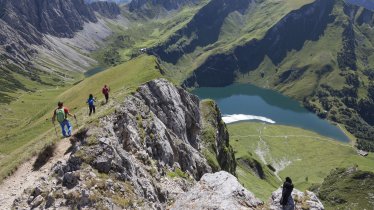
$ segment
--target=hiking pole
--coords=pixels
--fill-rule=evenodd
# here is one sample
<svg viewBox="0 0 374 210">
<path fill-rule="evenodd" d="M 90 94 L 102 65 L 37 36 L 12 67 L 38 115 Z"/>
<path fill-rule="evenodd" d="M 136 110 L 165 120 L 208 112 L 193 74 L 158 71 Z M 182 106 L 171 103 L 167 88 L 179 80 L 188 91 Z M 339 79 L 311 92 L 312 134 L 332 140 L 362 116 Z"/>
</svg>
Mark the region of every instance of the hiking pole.
<svg viewBox="0 0 374 210">
<path fill-rule="evenodd" d="M 79 129 L 79 125 L 75 114 L 74 117 L 74 118 L 76 122 L 77 126 L 78 130 Z"/>
<path fill-rule="evenodd" d="M 55 132 L 57 138 L 58 140 L 58 135 L 56 127 L 54 121 L 53 123 Z"/>
</svg>

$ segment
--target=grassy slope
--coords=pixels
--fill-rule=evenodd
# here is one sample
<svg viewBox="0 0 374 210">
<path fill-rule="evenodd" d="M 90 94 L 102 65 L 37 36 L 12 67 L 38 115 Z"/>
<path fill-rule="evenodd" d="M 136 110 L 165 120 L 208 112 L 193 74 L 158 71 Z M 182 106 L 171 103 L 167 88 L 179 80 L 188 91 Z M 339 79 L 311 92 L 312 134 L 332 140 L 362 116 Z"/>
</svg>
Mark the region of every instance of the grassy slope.
<svg viewBox="0 0 374 210">
<path fill-rule="evenodd" d="M 130 21 L 128 28 L 122 28 L 112 25 L 110 27 L 115 33 L 108 38 L 109 45 L 99 50 L 92 55 L 103 65 L 108 65 L 104 63 L 104 53 L 110 49 L 116 50 L 119 54 L 122 61 L 126 61 L 139 54 L 139 50 L 143 48 L 150 48 L 164 41 L 176 31 L 185 25 L 197 11 L 202 6 L 207 2 L 204 0 L 200 4 L 190 7 L 186 6 L 176 13 L 172 13 L 156 19 L 147 19 L 138 17 L 134 14 L 126 12 L 123 13 Z M 120 39 L 125 36 L 124 40 Z"/>
<path fill-rule="evenodd" d="M 130 61 L 132 55 L 137 55 L 139 48 L 148 48 L 163 40 L 176 30 L 183 26 L 192 16 L 201 5 L 183 8 L 181 12 L 173 14 L 163 18 L 153 20 L 133 19 L 131 24 L 127 30 L 114 24 L 108 24 L 115 33 L 105 42 L 109 45 L 93 53 L 93 57 L 100 61 L 101 65 L 105 65 L 103 62 L 104 53 L 113 48 L 120 53 L 121 61 L 126 61 L 126 63 L 110 68 L 105 71 L 86 79 L 74 86 L 68 83 L 56 82 L 53 75 L 46 75 L 42 71 L 39 75 L 43 81 L 54 85 L 42 85 L 37 82 L 33 82 L 22 75 L 14 74 L 14 77 L 22 83 L 26 88 L 36 92 L 18 91 L 9 94 L 13 101 L 8 104 L 0 104 L 0 134 L 0 181 L 6 176 L 10 174 L 18 165 L 33 155 L 48 142 L 55 140 L 55 136 L 53 128 L 50 123 L 50 116 L 56 103 L 61 100 L 70 108 L 72 112 L 82 116 L 86 113 L 85 101 L 87 96 L 91 93 L 97 96 L 101 97 L 101 86 L 104 84 L 111 86 L 112 94 L 117 100 L 122 100 L 123 96 L 134 90 L 138 85 L 147 81 L 161 76 L 157 67 L 156 59 L 150 56 L 142 56 Z M 68 76 L 75 81 L 82 79 L 82 74 L 74 74 Z M 131 43 L 126 39 L 121 41 L 117 40 L 119 36 L 130 37 Z M 79 117 L 80 125 L 87 120 L 95 120 Z M 104 115 L 111 110 L 104 111 L 102 108 L 101 115 Z M 60 132 L 57 125 L 58 133 Z"/>
<path fill-rule="evenodd" d="M 370 172 L 362 171 L 358 170 L 355 168 L 350 168 L 346 169 L 340 168 L 331 172 L 331 173 L 324 181 L 322 185 L 319 189 L 318 195 L 324 203 L 326 209 L 355 209 L 359 210 L 364 209 L 372 209 L 374 201 L 374 197 L 372 196 L 374 189 L 374 173 Z"/>
<path fill-rule="evenodd" d="M 298 9 L 304 5 L 313 2 L 313 0 L 290 0 L 285 2 L 269 0 L 266 0 L 256 3 L 254 7 L 248 10 L 243 14 L 236 11 L 228 15 L 225 20 L 220 32 L 219 38 L 217 42 L 204 47 L 199 47 L 193 52 L 189 54 L 185 54 L 178 62 L 175 66 L 166 62 L 162 63 L 167 71 L 166 74 L 173 78 L 175 81 L 180 83 L 190 75 L 192 71 L 202 64 L 210 55 L 229 51 L 235 47 L 255 38 L 260 39 L 264 36 L 268 29 L 270 28 L 291 11 Z M 179 46 L 171 46 L 175 48 Z"/>
<path fill-rule="evenodd" d="M 271 125 L 259 123 L 252 123 L 247 122 L 231 124 L 228 127 L 230 135 L 230 142 L 236 152 L 236 158 L 238 158 L 251 154 L 261 161 L 262 159 L 255 150 L 264 152 L 263 158 L 266 162 L 276 168 L 282 168 L 281 165 L 288 162 L 291 163 L 279 172 L 279 177 L 284 178 L 289 175 L 294 182 L 297 189 L 304 190 L 316 183 L 321 183 L 331 170 L 337 167 L 346 167 L 358 165 L 361 170 L 374 171 L 374 154 L 370 153 L 368 157 L 362 157 L 358 155 L 353 147 L 321 136 L 315 133 L 298 128 L 278 125 Z M 241 172 L 242 167 L 239 167 L 238 172 L 240 181 L 250 190 L 260 197 L 270 196 L 270 193 L 275 189 L 271 184 L 267 184 L 250 174 Z M 260 135 L 262 140 L 260 142 Z"/>
<path fill-rule="evenodd" d="M 56 88 L 23 95 L 16 101 L 11 102 L 8 106 L 1 104 L 1 114 L 2 120 L 0 125 L 1 133 L 6 134 L 1 136 L 0 143 L 0 181 L 10 173 L 22 162 L 29 158 L 38 151 L 48 142 L 56 140 L 52 124 L 51 125 L 50 118 L 56 103 L 60 100 L 64 101 L 66 106 L 70 108 L 72 112 L 78 114 L 78 120 L 80 125 L 89 120 L 93 120 L 100 115 L 104 115 L 110 111 L 114 102 L 122 102 L 123 96 L 135 90 L 138 85 L 161 76 L 157 68 L 155 57 L 149 56 L 143 56 L 107 70 L 84 80 L 78 84 L 70 88 Z M 97 109 L 99 113 L 92 118 L 87 118 L 87 110 L 85 102 L 86 98 L 91 93 L 99 99 Z M 112 98 L 112 104 L 109 106 L 101 106 L 99 102 L 103 101 L 101 93 L 101 88 L 104 84 L 108 84 L 111 88 Z M 58 133 L 60 136 L 60 130 L 58 127 Z M 12 123 L 9 123 L 10 118 Z"/>
<path fill-rule="evenodd" d="M 335 22 L 329 24 L 323 35 L 316 41 L 307 41 L 301 50 L 289 52 L 284 60 L 278 66 L 274 66 L 272 62 L 266 58 L 257 70 L 238 77 L 238 82 L 250 82 L 256 85 L 268 88 L 275 88 L 288 95 L 295 98 L 300 99 L 312 94 L 313 90 L 317 88 L 319 84 L 327 83 L 335 89 L 339 90 L 342 89 L 345 83 L 345 78 L 339 75 L 339 70 L 336 61 L 337 52 L 339 52 L 342 47 L 342 43 L 340 42 L 343 30 L 341 23 L 347 21 L 340 15 L 343 14 L 342 7 L 335 7 L 333 13 L 336 17 Z M 300 68 L 308 65 L 308 71 L 305 72 L 302 77 L 295 82 L 276 85 L 280 74 L 290 69 Z M 331 65 L 334 71 L 323 78 L 318 78 L 315 71 L 320 69 L 326 65 Z M 264 78 L 261 78 L 260 72 L 265 72 Z M 278 68 L 277 72 L 274 71 Z"/>
</svg>

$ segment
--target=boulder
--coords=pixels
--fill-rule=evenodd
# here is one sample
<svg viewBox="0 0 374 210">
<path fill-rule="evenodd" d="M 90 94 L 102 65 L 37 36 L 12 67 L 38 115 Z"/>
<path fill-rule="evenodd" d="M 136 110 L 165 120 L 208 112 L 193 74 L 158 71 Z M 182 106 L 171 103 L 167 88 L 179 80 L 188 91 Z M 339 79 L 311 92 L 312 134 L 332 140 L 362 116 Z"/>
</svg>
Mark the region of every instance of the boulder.
<svg viewBox="0 0 374 210">
<path fill-rule="evenodd" d="M 78 184 L 79 175 L 76 173 L 72 172 L 69 172 L 65 173 L 65 174 L 63 178 L 63 186 L 64 186 L 70 189 L 71 188 L 72 188 Z"/>
<path fill-rule="evenodd" d="M 222 209 L 249 209 L 262 208 L 263 202 L 255 197 L 252 193 L 247 190 L 238 182 L 237 178 L 230 174 L 224 171 L 222 171 L 212 174 L 205 174 L 197 184 L 189 191 L 178 196 L 177 200 L 175 202 L 170 208 L 171 209 L 179 210 L 186 209 Z"/>
</svg>

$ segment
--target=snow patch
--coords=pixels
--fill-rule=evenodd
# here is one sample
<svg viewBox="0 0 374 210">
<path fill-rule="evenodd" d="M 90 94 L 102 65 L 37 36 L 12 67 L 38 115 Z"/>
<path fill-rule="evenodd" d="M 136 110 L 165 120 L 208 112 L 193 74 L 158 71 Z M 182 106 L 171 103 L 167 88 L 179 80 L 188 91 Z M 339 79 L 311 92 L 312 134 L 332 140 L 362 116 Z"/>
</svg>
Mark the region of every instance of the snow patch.
<svg viewBox="0 0 374 210">
<path fill-rule="evenodd" d="M 222 118 L 225 123 L 231 123 L 239 121 L 248 120 L 257 120 L 273 124 L 276 123 L 276 122 L 271 119 L 265 117 L 252 115 L 238 114 L 233 114 L 231 115 L 224 115 Z"/>
</svg>

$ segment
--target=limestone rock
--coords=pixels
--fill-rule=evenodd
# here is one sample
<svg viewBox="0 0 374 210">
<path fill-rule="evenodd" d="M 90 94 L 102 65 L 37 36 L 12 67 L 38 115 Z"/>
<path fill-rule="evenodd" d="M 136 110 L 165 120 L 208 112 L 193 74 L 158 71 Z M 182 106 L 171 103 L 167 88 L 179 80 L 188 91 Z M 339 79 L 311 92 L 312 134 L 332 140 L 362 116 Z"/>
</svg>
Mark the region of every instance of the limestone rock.
<svg viewBox="0 0 374 210">
<path fill-rule="evenodd" d="M 307 209 L 316 210 L 323 210 L 324 208 L 323 204 L 321 202 L 316 195 L 312 192 L 308 191 L 302 192 L 296 189 L 294 189 L 292 193 L 292 197 L 295 205 L 295 209 L 298 210 L 303 210 Z M 282 195 L 282 188 L 279 188 L 279 189 L 273 192 L 271 198 L 269 199 L 270 207 L 271 210 L 281 210 L 282 208 L 280 204 L 280 200 Z"/>
<path fill-rule="evenodd" d="M 117 17 L 117 16 L 121 14 L 120 8 L 119 7 L 116 3 L 112 2 L 104 1 L 98 1 L 90 4 L 90 6 L 93 10 L 97 12 L 101 15 L 105 17 L 113 19 Z"/>
<path fill-rule="evenodd" d="M 171 208 L 176 210 L 185 209 L 251 209 L 260 208 L 264 203 L 258 199 L 250 192 L 243 187 L 234 176 L 224 171 L 223 171 L 212 174 L 205 174 L 201 179 L 192 189 L 185 193 L 181 194 Z"/>
<path fill-rule="evenodd" d="M 52 177 L 43 180 L 47 183 L 47 187 L 32 189 L 14 203 L 13 208 L 30 207 L 36 196 L 42 196 L 45 208 L 67 208 L 78 206 L 84 209 L 91 209 L 97 206 L 119 209 L 166 209 L 168 204 L 176 200 L 178 196 L 191 188 L 203 175 L 212 171 L 207 161 L 202 154 L 201 129 L 201 117 L 198 98 L 164 79 L 157 79 L 140 86 L 134 94 L 127 96 L 122 104 L 117 107 L 115 112 L 100 119 L 99 125 L 91 124 L 74 135 L 75 143 L 67 160 L 62 160 L 53 166 L 50 173 Z M 224 172 L 212 175 L 205 175 L 200 182 L 199 186 L 210 186 L 216 191 L 222 191 L 215 201 L 221 200 L 223 207 L 240 207 L 251 208 L 262 203 L 239 184 L 235 177 Z M 227 138 L 217 141 L 217 144 L 227 144 Z M 92 141 L 93 137 L 98 141 Z M 29 197 L 30 202 L 26 203 Z M 218 119 L 213 117 L 213 121 Z M 219 125 L 214 129 L 219 129 Z"/>
<path fill-rule="evenodd" d="M 34 199 L 31 203 L 30 206 L 33 208 L 35 208 L 39 206 L 44 200 L 44 198 L 40 195 L 39 195 L 35 198 Z"/>
</svg>

